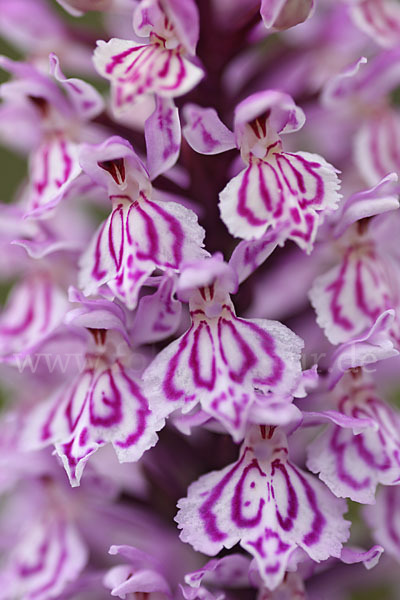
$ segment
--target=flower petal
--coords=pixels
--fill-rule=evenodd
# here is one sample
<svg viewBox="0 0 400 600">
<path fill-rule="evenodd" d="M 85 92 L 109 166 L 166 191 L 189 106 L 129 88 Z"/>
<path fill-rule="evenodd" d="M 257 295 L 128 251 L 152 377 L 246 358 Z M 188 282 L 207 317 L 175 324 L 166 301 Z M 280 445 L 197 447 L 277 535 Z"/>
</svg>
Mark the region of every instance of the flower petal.
<svg viewBox="0 0 400 600">
<path fill-rule="evenodd" d="M 145 133 L 147 156 L 147 164 L 149 173 L 152 180 L 169 169 L 174 166 L 179 156 L 181 140 L 181 130 L 178 110 L 171 98 L 162 98 L 157 96 L 155 110 L 152 114 L 145 122 Z"/>
<path fill-rule="evenodd" d="M 369 418 L 375 426 L 360 431 L 356 436 L 350 428 L 331 425 L 309 445 L 307 465 L 310 470 L 319 474 L 321 478 L 337 497 L 348 497 L 359 503 L 371 504 L 375 502 L 375 492 L 377 484 L 392 485 L 400 482 L 400 438 L 399 434 L 400 416 L 392 408 L 377 397 L 373 386 L 362 381 L 350 388 L 346 387 L 338 401 L 341 411 L 350 417 Z"/>
<path fill-rule="evenodd" d="M 329 375 L 329 385 L 330 389 L 334 387 L 346 370 L 363 366 L 398 355 L 399 351 L 394 346 L 390 333 L 395 317 L 395 311 L 389 310 L 381 314 L 372 326 L 365 334 L 342 345 L 334 354 L 332 358 L 332 364 Z"/>
<path fill-rule="evenodd" d="M 143 196 L 140 202 L 132 202 L 125 196 L 114 196 L 115 207 L 107 221 L 101 226 L 81 259 L 80 286 L 86 295 L 95 293 L 101 285 L 107 283 L 114 293 L 131 309 L 135 308 L 140 288 L 155 268 L 166 269 L 178 269 L 182 261 L 204 257 L 206 253 L 202 248 L 204 230 L 198 225 L 196 214 L 175 202 L 155 202 Z"/>
<path fill-rule="evenodd" d="M 262 0 L 261 3 L 260 13 L 265 26 L 268 29 L 272 28 L 279 31 L 287 29 L 305 21 L 309 17 L 314 6 L 314 0 Z"/>
<path fill-rule="evenodd" d="M 372 530 L 373 536 L 378 543 L 384 548 L 385 552 L 389 553 L 397 562 L 400 558 L 400 516 L 399 512 L 400 500 L 400 486 L 393 486 L 391 487 L 381 487 L 378 491 L 375 506 L 364 507 L 363 512 L 363 516 Z"/>
<path fill-rule="evenodd" d="M 183 129 L 183 133 L 190 146 L 197 152 L 203 154 L 218 154 L 236 147 L 234 135 L 222 122 L 213 108 L 205 108 L 192 104 L 185 104 L 183 111 L 186 124 Z"/>
<path fill-rule="evenodd" d="M 41 447 L 54 443 L 57 452 L 61 457 L 72 486 L 79 485 L 85 464 L 93 453 L 105 444 L 112 443 L 120 462 L 136 462 L 146 450 L 155 445 L 157 438 L 156 432 L 164 425 L 162 419 L 156 419 L 149 409 L 147 400 L 130 372 L 117 361 L 112 367 L 104 366 L 101 357 L 94 357 L 86 359 L 93 362 L 93 366 L 87 366 L 71 385 L 67 386 L 61 394 L 40 406 L 32 413 L 25 436 L 27 445 Z"/>
<path fill-rule="evenodd" d="M 185 94 L 198 84 L 204 74 L 200 68 L 190 62 L 177 51 L 167 49 L 156 43 L 142 44 L 129 40 L 122 40 L 114 38 L 107 42 L 99 41 L 94 54 L 94 63 L 98 73 L 112 82 L 113 108 L 116 114 L 130 108 L 138 96 L 143 94 L 154 93 L 162 97 L 171 98 Z"/>
<path fill-rule="evenodd" d="M 62 199 L 75 179 L 79 176 L 82 170 L 79 163 L 79 145 L 69 139 L 62 134 L 54 134 L 47 137 L 31 156 L 29 168 L 30 174 L 30 187 L 28 198 L 27 215 L 36 217 L 40 217 L 55 207 Z"/>
<path fill-rule="evenodd" d="M 273 154 L 266 160 L 253 162 L 243 171 L 231 180 L 220 194 L 220 205 L 221 217 L 232 235 L 248 240 L 262 237 L 269 227 L 286 226 L 286 238 L 293 239 L 302 249 L 311 250 L 318 226 L 321 218 L 319 213 L 335 210 L 340 197 L 338 193 L 339 182 L 335 170 L 321 156 L 305 153 L 278 153 Z"/>
<path fill-rule="evenodd" d="M 382 178 L 393 172 L 400 172 L 400 117 L 397 111 L 387 110 L 380 115 L 370 119 L 363 125 L 354 138 L 354 158 L 361 175 L 369 185 L 375 185 L 379 183 Z"/>
<path fill-rule="evenodd" d="M 375 41 L 384 47 L 390 47 L 397 46 L 400 41 L 400 8 L 397 2 L 392 0 L 360 0 L 350 3 L 350 14 L 355 24 Z"/>
<path fill-rule="evenodd" d="M 132 338 L 136 345 L 153 343 L 167 338 L 175 333 L 179 325 L 181 317 L 181 303 L 173 297 L 176 283 L 173 275 L 166 273 L 157 290 L 153 294 L 142 297 L 139 302 L 131 332 Z"/>
<path fill-rule="evenodd" d="M 386 310 L 396 308 L 396 271 L 386 255 L 385 262 L 376 254 L 375 250 L 366 248 L 364 253 L 350 247 L 343 256 L 342 262 L 315 280 L 309 295 L 312 304 L 317 314 L 317 322 L 324 331 L 329 341 L 333 344 L 338 344 L 350 340 L 371 327 L 380 314 Z"/>
<path fill-rule="evenodd" d="M 48 275 L 39 273 L 21 281 L 12 291 L 5 308 L 0 316 L 0 355 L 9 358 L 13 355 L 22 355 L 31 351 L 48 337 L 62 322 L 68 306 L 67 298 L 51 279 Z"/>
<path fill-rule="evenodd" d="M 50 74 L 59 82 L 66 92 L 75 110 L 78 117 L 83 120 L 89 120 L 99 115 L 104 109 L 104 102 L 101 95 L 93 86 L 82 80 L 77 78 L 66 78 L 60 66 L 58 57 L 52 52 L 49 57 L 50 61 Z"/>
<path fill-rule="evenodd" d="M 281 236 L 279 232 L 279 227 L 276 227 L 274 231 L 270 231 L 264 234 L 259 240 L 243 241 L 238 244 L 233 252 L 229 262 L 237 274 L 240 283 L 246 280 L 272 253 L 278 245 L 282 245 Z"/>
<path fill-rule="evenodd" d="M 213 556 L 224 547 L 229 549 L 238 543 L 255 557 L 261 577 L 268 588 L 275 589 L 282 581 L 290 556 L 299 546 L 316 562 L 332 556 L 340 556 L 342 542 L 347 539 L 349 523 L 343 520 L 342 514 L 346 511 L 345 503 L 336 499 L 322 483 L 297 468 L 288 460 L 286 442 L 281 432 L 277 431 L 271 439 L 257 439 L 252 443 L 248 438 L 243 446 L 239 460 L 220 471 L 215 471 L 203 476 L 189 487 L 188 496 L 178 502 L 179 511 L 176 517 L 181 533 L 182 541 L 190 543 L 195 549 Z"/>
<path fill-rule="evenodd" d="M 146 395 L 151 399 L 151 405 L 157 413 L 164 416 L 181 407 L 186 413 L 199 403 L 204 411 L 222 423 L 237 441 L 243 438 L 249 409 L 256 399 L 255 389 L 265 394 L 272 392 L 278 396 L 284 397 L 295 390 L 301 377 L 300 358 L 302 341 L 286 327 L 275 321 L 238 319 L 226 306 L 220 318 L 209 319 L 203 314 L 194 315 L 194 321 L 187 333 L 160 352 L 145 372 L 143 377 Z"/>
<path fill-rule="evenodd" d="M 47 515 L 29 526 L 23 539 L 13 550 L 9 566 L 5 573 L 2 573 L 2 588 L 0 594 L 2 598 L 34 598 L 38 600 L 45 600 L 59 596 L 68 582 L 73 581 L 77 578 L 87 562 L 87 551 L 75 527 L 70 523 L 48 511 Z"/>
</svg>

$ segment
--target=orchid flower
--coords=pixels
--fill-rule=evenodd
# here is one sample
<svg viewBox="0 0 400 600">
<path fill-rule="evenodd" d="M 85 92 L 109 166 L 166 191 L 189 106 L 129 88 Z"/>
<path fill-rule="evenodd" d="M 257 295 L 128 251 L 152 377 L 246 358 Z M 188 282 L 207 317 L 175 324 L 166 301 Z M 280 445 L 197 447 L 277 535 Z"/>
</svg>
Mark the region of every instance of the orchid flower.
<svg viewBox="0 0 400 600">
<path fill-rule="evenodd" d="M 300 383 L 301 375 L 300 357 L 302 342 L 295 334 L 278 322 L 263 320 L 246 320 L 237 317 L 229 294 L 237 291 L 237 276 L 233 268 L 223 262 L 220 255 L 197 262 L 187 263 L 182 266 L 177 288 L 178 298 L 189 303 L 191 322 L 189 330 L 159 353 L 144 374 L 145 390 L 155 413 L 166 416 L 179 408 L 185 414 L 200 405 L 203 412 L 219 421 L 238 442 L 244 437 L 251 408 L 258 404 L 262 419 L 279 417 L 274 403 L 282 402 L 289 411 L 286 418 L 292 418 L 286 399 L 290 402 Z"/>
<path fill-rule="evenodd" d="M 3 57 L 0 62 L 1 66 L 11 72 L 15 78 L 1 85 L 1 95 L 6 105 L 10 103 L 17 112 L 17 119 L 24 118 L 28 127 L 21 133 L 26 138 L 36 140 L 30 153 L 28 189 L 26 195 L 26 212 L 28 216 L 41 217 L 47 215 L 67 194 L 82 172 L 78 159 L 80 142 L 85 139 L 90 139 L 88 122 L 99 114 L 103 109 L 103 101 L 99 93 L 89 84 L 76 78 L 66 78 L 61 70 L 57 56 L 50 53 L 50 76 L 46 75 L 28 63 L 19 63 Z M 4 121 L 11 117 L 6 111 L 0 119 L 0 130 Z"/>
<path fill-rule="evenodd" d="M 112 211 L 107 221 L 102 224 L 81 259 L 80 285 L 86 295 L 96 293 L 102 285 L 107 284 L 114 294 L 131 309 L 136 307 L 140 288 L 155 269 L 165 270 L 170 269 L 177 271 L 182 261 L 200 258 L 207 255 L 203 247 L 204 230 L 198 225 L 196 215 L 178 203 L 172 202 L 161 202 L 152 198 L 152 188 L 146 169 L 127 141 L 114 136 L 99 146 L 86 146 L 81 156 L 81 163 L 84 171 L 100 185 L 107 188 L 112 205 Z"/>
<path fill-rule="evenodd" d="M 318 227 L 324 214 L 334 211 L 337 207 L 340 197 L 338 193 L 339 181 L 335 169 L 320 156 L 304 152 L 284 152 L 280 135 L 297 131 L 304 125 L 305 115 L 288 94 L 275 90 L 269 90 L 251 95 L 235 108 L 234 134 L 225 127 L 214 110 L 191 105 L 185 107 L 186 124 L 184 134 L 190 145 L 198 152 L 206 154 L 215 154 L 237 146 L 247 167 L 233 178 L 221 192 L 219 205 L 222 219 L 232 235 L 248 240 L 262 237 L 269 228 L 284 226 L 286 238 L 294 240 L 302 249 L 311 252 Z"/>
<path fill-rule="evenodd" d="M 372 504 L 375 500 L 375 490 L 378 483 L 385 485 L 393 485 L 400 482 L 400 437 L 398 433 L 400 422 L 400 416 L 397 411 L 379 397 L 372 381 L 359 369 L 347 374 L 334 390 L 334 401 L 340 412 L 350 417 L 370 420 L 370 426 L 355 434 L 351 429 L 334 424 L 328 425 L 327 429 L 309 445 L 307 466 L 312 472 L 320 474 L 320 478 L 325 482 L 336 496 L 349 498 L 360 503 Z"/>
<path fill-rule="evenodd" d="M 340 557 L 343 542 L 347 540 L 349 523 L 342 518 L 346 508 L 344 501 L 334 497 L 323 484 L 291 463 L 288 457 L 288 449 L 284 434 L 278 429 L 270 428 L 268 436 L 265 428 L 255 427 L 248 435 L 242 447 L 238 461 L 222 470 L 204 475 L 189 487 L 187 498 L 181 499 L 178 504 L 179 511 L 176 517 L 183 541 L 190 543 L 197 550 L 209 555 L 216 555 L 223 547 L 231 549 L 237 542 L 256 559 L 260 575 L 266 586 L 272 590 L 281 584 L 290 556 L 299 547 L 315 561 L 325 560 L 330 556 Z"/>
<path fill-rule="evenodd" d="M 123 312 L 107 300 L 100 300 L 87 303 L 70 314 L 69 323 L 86 328 L 88 338 L 86 355 L 79 373 L 72 382 L 68 382 L 48 400 L 34 408 L 26 427 L 24 448 L 38 448 L 53 444 L 63 463 L 73 487 L 79 485 L 83 470 L 90 456 L 105 444 L 112 443 L 120 462 L 135 461 L 158 440 L 156 433 L 164 424 L 164 420 L 151 412 L 147 399 L 141 389 L 137 369 L 131 360 L 125 327 Z M 76 301 L 80 299 L 79 295 L 72 298 Z"/>
<path fill-rule="evenodd" d="M 317 320 L 331 343 L 336 344 L 350 340 L 372 326 L 382 312 L 393 309 L 397 311 L 399 299 L 399 276 L 396 265 L 396 259 L 390 246 L 386 251 L 383 241 L 387 235 L 387 229 L 393 223 L 391 215 L 382 213 L 396 211 L 399 206 L 393 183 L 398 178 L 394 173 L 383 179 L 379 184 L 370 189 L 353 195 L 345 203 L 335 230 L 338 240 L 339 260 L 330 270 L 316 278 L 308 295 L 317 313 Z M 397 319 L 393 322 L 392 335 L 397 345 L 398 333 L 398 324 Z"/>
<path fill-rule="evenodd" d="M 182 0 L 173 2 L 169 0 L 143 0 L 137 7 L 134 13 L 133 24 L 135 33 L 142 42 L 113 38 L 107 42 L 99 41 L 94 56 L 94 64 L 99 74 L 110 80 L 112 87 L 112 106 L 116 113 L 130 109 L 137 98 L 145 94 L 155 94 L 163 98 L 173 98 L 187 93 L 200 81 L 204 74 L 201 68 L 188 59 L 194 55 L 198 37 L 198 20 L 197 7 L 193 0 Z"/>
</svg>

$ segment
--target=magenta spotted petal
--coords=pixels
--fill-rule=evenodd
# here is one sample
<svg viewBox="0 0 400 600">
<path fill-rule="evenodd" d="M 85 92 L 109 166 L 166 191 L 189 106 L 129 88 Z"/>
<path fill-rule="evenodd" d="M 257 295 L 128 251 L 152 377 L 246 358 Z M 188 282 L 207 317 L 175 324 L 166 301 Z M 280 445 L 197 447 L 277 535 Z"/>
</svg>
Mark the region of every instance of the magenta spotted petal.
<svg viewBox="0 0 400 600">
<path fill-rule="evenodd" d="M 191 544 L 197 550 L 209 555 L 216 555 L 223 547 L 230 548 L 238 543 L 256 559 L 260 575 L 267 587 L 273 590 L 281 583 L 290 557 L 297 548 L 301 548 L 314 560 L 318 562 L 332 556 L 340 557 L 343 542 L 347 540 L 349 523 L 342 518 L 346 508 L 345 502 L 334 497 L 325 485 L 289 462 L 285 436 L 278 430 L 266 437 L 264 430 L 257 427 L 250 433 L 242 447 L 239 460 L 220 471 L 216 471 L 203 476 L 189 487 L 188 496 L 178 502 L 179 511 L 176 517 L 183 541 Z"/>
<path fill-rule="evenodd" d="M 338 410 L 346 416 L 361 419 L 370 419 L 371 425 L 355 435 L 351 428 L 331 425 L 309 445 L 307 465 L 309 469 L 320 476 L 336 496 L 350 498 L 357 502 L 371 504 L 375 502 L 375 492 L 377 484 L 392 485 L 400 483 L 400 416 L 396 410 L 379 398 L 374 385 L 366 378 L 352 379 L 351 375 L 347 375 L 335 391 Z"/>
</svg>

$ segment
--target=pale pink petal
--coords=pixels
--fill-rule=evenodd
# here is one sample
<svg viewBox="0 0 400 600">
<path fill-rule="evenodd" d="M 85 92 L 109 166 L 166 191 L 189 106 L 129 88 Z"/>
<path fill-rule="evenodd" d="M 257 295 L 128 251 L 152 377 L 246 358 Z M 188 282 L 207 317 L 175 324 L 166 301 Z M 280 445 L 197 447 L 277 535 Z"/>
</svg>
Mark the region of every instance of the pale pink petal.
<svg viewBox="0 0 400 600">
<path fill-rule="evenodd" d="M 180 276 L 177 285 L 177 295 L 179 299 L 185 302 L 191 302 L 191 309 L 195 308 L 195 296 L 198 296 L 200 288 L 205 288 L 213 286 L 212 297 L 208 298 L 205 309 L 207 314 L 213 316 L 220 313 L 222 306 L 226 301 L 227 294 L 237 293 L 238 287 L 238 282 L 236 274 L 230 265 L 223 261 L 223 257 L 221 253 L 217 253 L 206 260 L 187 261 L 180 266 Z M 200 293 L 200 301 L 202 308 L 204 303 L 204 296 Z"/>
<path fill-rule="evenodd" d="M 399 351 L 395 347 L 390 335 L 395 317 L 395 312 L 391 309 L 381 314 L 372 326 L 363 336 L 352 340 L 340 346 L 333 356 L 329 376 L 329 387 L 333 388 L 346 370 L 363 366 L 398 355 Z"/>
<path fill-rule="evenodd" d="M 262 0 L 261 3 L 260 13 L 265 26 L 268 29 L 272 28 L 275 30 L 284 30 L 303 22 L 309 17 L 314 6 L 314 0 Z"/>
<path fill-rule="evenodd" d="M 321 98 L 322 103 L 326 106 L 330 106 L 335 107 L 335 105 L 346 102 L 355 94 L 360 77 L 360 68 L 367 63 L 366 57 L 362 57 L 350 65 L 327 81 L 322 91 Z M 365 72 L 361 69 L 361 75 Z"/>
<path fill-rule="evenodd" d="M 147 157 L 147 165 L 150 176 L 152 180 L 169 169 L 174 166 L 179 156 L 181 140 L 181 130 L 178 110 L 175 106 L 173 99 L 167 98 L 156 97 L 156 109 L 152 114 L 145 122 L 145 133 Z"/>
<path fill-rule="evenodd" d="M 198 551 L 214 556 L 224 547 L 229 549 L 238 543 L 255 557 L 261 578 L 269 589 L 274 589 L 281 583 L 290 557 L 297 548 L 301 548 L 315 561 L 325 560 L 330 556 L 340 557 L 342 544 L 348 537 L 349 522 L 344 521 L 342 516 L 346 509 L 345 503 L 335 498 L 324 485 L 313 477 L 294 466 L 288 459 L 286 442 L 282 433 L 277 430 L 270 439 L 255 434 L 259 427 L 245 441 L 238 461 L 222 470 L 213 472 L 203 476 L 189 487 L 188 496 L 178 502 L 179 511 L 176 517 L 183 541 L 189 543 Z"/>
<path fill-rule="evenodd" d="M 110 8 L 112 4 L 112 0 L 56 0 L 67 12 L 73 16 L 78 17 L 83 15 L 87 11 L 99 11 L 106 10 Z"/>
<path fill-rule="evenodd" d="M 77 78 L 66 78 L 61 69 L 58 57 L 52 52 L 49 57 L 50 61 L 50 74 L 59 82 L 66 92 L 75 110 L 78 117 L 83 120 L 89 120 L 94 118 L 100 114 L 104 109 L 104 102 L 101 95 L 93 86 L 82 80 Z"/>
<path fill-rule="evenodd" d="M 153 294 L 142 297 L 139 302 L 131 332 L 135 345 L 153 343 L 167 338 L 175 333 L 179 325 L 181 317 L 181 303 L 174 298 L 175 287 L 176 283 L 173 275 L 166 273 L 157 290 Z"/>
<path fill-rule="evenodd" d="M 250 241 L 243 241 L 238 244 L 233 252 L 229 262 L 237 274 L 240 283 L 246 280 L 272 253 L 278 245 L 282 245 L 282 238 L 285 234 L 280 232 L 278 227 L 273 231 L 268 232 L 258 240 Z M 284 232 L 284 227 L 281 228 Z"/>
<path fill-rule="evenodd" d="M 162 4 L 166 14 L 173 24 L 177 37 L 189 54 L 194 55 L 199 36 L 199 26 L 200 28 L 198 9 L 194 0 L 163 0 Z"/>
<path fill-rule="evenodd" d="M 396 173 L 390 173 L 382 179 L 373 188 L 356 193 L 349 197 L 345 203 L 338 217 L 334 232 L 335 237 L 340 237 L 346 230 L 351 225 L 362 219 L 385 213 L 399 208 L 398 192 L 397 185 L 398 177 Z"/>
<path fill-rule="evenodd" d="M 367 570 L 375 567 L 379 562 L 381 556 L 384 551 L 383 546 L 375 545 L 366 551 L 350 547 L 343 547 L 340 558 L 343 563 L 350 564 L 354 564 L 362 562 Z"/>
<path fill-rule="evenodd" d="M 68 311 L 65 317 L 64 322 L 69 325 L 71 324 L 76 327 L 90 329 L 100 329 L 117 331 L 124 339 L 128 345 L 131 345 L 131 340 L 128 331 L 128 317 L 126 311 L 120 305 L 105 298 L 91 299 L 86 298 L 77 288 L 69 287 L 69 301 L 75 303 L 79 303 L 78 307 Z"/>
<path fill-rule="evenodd" d="M 108 190 L 110 196 L 115 193 L 125 192 L 129 189 L 129 193 L 137 195 L 142 191 L 147 194 L 151 192 L 151 186 L 148 173 L 143 163 L 127 140 L 118 136 L 112 136 L 99 145 L 87 144 L 80 145 L 79 162 L 82 168 L 92 181 Z"/>
<path fill-rule="evenodd" d="M 275 132 L 279 134 L 295 132 L 303 127 L 305 120 L 305 115 L 302 109 L 296 105 L 293 99 L 287 94 L 278 90 L 267 90 L 253 94 L 241 102 L 235 109 L 235 121 L 234 128 L 238 143 L 240 146 L 244 126 L 258 118 L 267 115 L 268 123 L 269 127 Z"/>
<path fill-rule="evenodd" d="M 171 591 L 168 583 L 164 576 L 160 571 L 157 561 L 150 556 L 132 546 L 111 546 L 109 553 L 113 555 L 120 555 L 130 562 L 129 564 L 116 566 L 111 569 L 107 573 L 103 580 L 104 585 L 112 590 L 110 595 L 122 598 L 130 597 L 136 593 L 153 594 L 152 600 L 161 600 L 166 597 L 171 597 Z"/>
<path fill-rule="evenodd" d="M 183 133 L 190 146 L 197 152 L 204 154 L 217 154 L 231 149 L 236 147 L 234 135 L 222 122 L 213 108 L 205 108 L 192 104 L 185 104 L 183 111 L 186 124 L 183 129 Z"/>
<path fill-rule="evenodd" d="M 152 32 L 159 33 L 164 32 L 166 25 L 166 16 L 161 3 L 156 0 L 143 0 L 140 2 L 135 2 L 134 6 L 133 21 L 133 26 L 136 36 L 148 38 Z"/>
</svg>

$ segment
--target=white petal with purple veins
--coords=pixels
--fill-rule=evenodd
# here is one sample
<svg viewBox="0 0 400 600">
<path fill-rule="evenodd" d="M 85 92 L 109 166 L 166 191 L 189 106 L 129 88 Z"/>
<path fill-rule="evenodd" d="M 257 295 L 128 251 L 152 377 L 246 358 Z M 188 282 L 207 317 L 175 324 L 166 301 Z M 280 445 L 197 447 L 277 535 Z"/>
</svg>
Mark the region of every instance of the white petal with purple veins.
<svg viewBox="0 0 400 600">
<path fill-rule="evenodd" d="M 178 502 L 179 511 L 176 517 L 183 541 L 192 544 L 195 549 L 210 555 L 216 555 L 223 547 L 230 548 L 238 543 L 255 557 L 263 582 L 271 589 L 275 589 L 282 581 L 290 556 L 297 548 L 301 548 L 315 561 L 325 560 L 330 556 L 340 556 L 342 544 L 348 537 L 349 522 L 345 521 L 342 516 L 346 509 L 345 503 L 335 498 L 324 485 L 313 477 L 294 466 L 288 459 L 286 439 L 278 429 L 269 440 L 256 433 L 256 428 L 245 441 L 238 461 L 222 470 L 213 472 L 203 476 L 189 487 L 188 496 Z"/>
<path fill-rule="evenodd" d="M 391 485 L 400 483 L 400 416 L 392 407 L 378 398 L 373 385 L 363 381 L 346 388 L 338 401 L 341 412 L 350 417 L 370 420 L 373 426 L 362 430 L 357 435 L 344 423 L 337 425 L 331 425 L 309 445 L 307 465 L 310 470 L 319 474 L 321 479 L 325 482 L 335 495 L 341 497 L 348 497 L 357 502 L 371 504 L 375 502 L 375 491 L 377 484 Z"/>
<path fill-rule="evenodd" d="M 157 438 L 156 432 L 163 426 L 163 420 L 155 417 L 150 411 L 147 400 L 131 373 L 118 361 L 111 367 L 104 365 L 101 356 L 87 356 L 87 361 L 94 363 L 82 372 L 71 385 L 65 387 L 63 392 L 37 408 L 31 415 L 25 436 L 27 447 L 42 447 L 54 443 L 57 452 L 62 459 L 72 486 L 78 486 L 86 462 L 95 451 L 106 444 L 112 443 L 120 462 L 136 462 L 146 450 L 155 445 Z"/>
<path fill-rule="evenodd" d="M 207 254 L 202 248 L 204 230 L 198 225 L 196 214 L 177 203 L 152 201 L 143 195 L 140 200 L 133 202 L 126 196 L 113 196 L 114 209 L 107 221 L 100 227 L 90 246 L 81 259 L 80 285 L 86 295 L 96 293 L 100 286 L 107 283 L 114 293 L 131 309 L 135 308 L 141 286 L 155 268 L 177 270 L 182 261 L 199 258 Z"/>
<path fill-rule="evenodd" d="M 107 42 L 99 41 L 94 54 L 94 63 L 97 70 L 102 76 L 110 80 L 112 84 L 113 106 L 116 113 L 130 108 L 138 96 L 150 93 L 155 93 L 161 97 L 170 98 L 183 95 L 195 87 L 204 75 L 203 70 L 191 63 L 177 50 L 170 50 L 157 43 L 141 44 L 128 40 L 121 40 L 114 38 Z"/>
<path fill-rule="evenodd" d="M 151 405 L 158 414 L 167 415 L 181 406 L 186 413 L 199 403 L 204 411 L 222 423 L 237 441 L 243 438 L 250 408 L 256 399 L 256 389 L 265 394 L 272 393 L 282 397 L 289 395 L 296 389 L 301 376 L 300 357 L 302 342 L 296 335 L 278 322 L 262 320 L 245 320 L 235 317 L 230 308 L 226 305 L 220 317 L 208 318 L 199 310 L 192 313 L 193 323 L 187 333 L 160 352 L 143 376 L 146 394 L 151 398 Z"/>
<path fill-rule="evenodd" d="M 220 205 L 221 217 L 232 235 L 248 240 L 262 237 L 269 228 L 284 224 L 287 231 L 286 238 L 293 239 L 302 249 L 311 250 L 318 226 L 321 220 L 320 213 L 333 211 L 336 207 L 340 197 L 338 193 L 339 181 L 334 168 L 318 155 L 303 153 L 291 153 L 278 152 L 270 154 L 265 160 L 255 160 L 243 171 L 231 180 L 220 194 Z"/>
<path fill-rule="evenodd" d="M 367 245 L 363 247 L 350 247 L 343 256 L 342 262 L 315 280 L 309 295 L 312 304 L 317 314 L 317 321 L 331 343 L 336 344 L 350 340 L 370 327 L 384 310 L 396 308 L 397 302 L 397 274 L 388 257 L 383 261 L 373 247 Z"/>
</svg>

